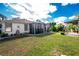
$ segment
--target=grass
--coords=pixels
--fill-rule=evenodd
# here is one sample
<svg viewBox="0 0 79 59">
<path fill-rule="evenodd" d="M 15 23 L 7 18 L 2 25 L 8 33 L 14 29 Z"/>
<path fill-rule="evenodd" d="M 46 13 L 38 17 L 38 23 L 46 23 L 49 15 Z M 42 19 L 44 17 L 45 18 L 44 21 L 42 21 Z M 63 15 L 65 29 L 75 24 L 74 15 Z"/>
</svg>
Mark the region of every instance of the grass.
<svg viewBox="0 0 79 59">
<path fill-rule="evenodd" d="M 22 56 L 20 55 L 25 56 L 58 56 L 62 55 L 73 56 L 79 56 L 79 37 L 73 37 L 61 35 L 59 33 L 55 33 L 57 34 L 53 34 L 44 36 L 40 35 L 42 36 L 36 36 L 26 37 L 14 40 L 7 41 L 3 42 L 0 42 L 0 55 L 4 55 L 9 56 L 7 55 L 12 56 Z"/>
</svg>

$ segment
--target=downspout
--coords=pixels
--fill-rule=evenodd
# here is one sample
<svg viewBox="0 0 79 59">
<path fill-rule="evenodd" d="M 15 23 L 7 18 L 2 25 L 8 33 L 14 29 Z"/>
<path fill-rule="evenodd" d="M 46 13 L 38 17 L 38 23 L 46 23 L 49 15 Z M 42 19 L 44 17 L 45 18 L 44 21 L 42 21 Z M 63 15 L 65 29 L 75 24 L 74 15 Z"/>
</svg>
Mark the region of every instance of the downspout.
<svg viewBox="0 0 79 59">
<path fill-rule="evenodd" d="M 35 22 L 34 25 L 34 34 L 36 34 L 35 29 Z"/>
</svg>

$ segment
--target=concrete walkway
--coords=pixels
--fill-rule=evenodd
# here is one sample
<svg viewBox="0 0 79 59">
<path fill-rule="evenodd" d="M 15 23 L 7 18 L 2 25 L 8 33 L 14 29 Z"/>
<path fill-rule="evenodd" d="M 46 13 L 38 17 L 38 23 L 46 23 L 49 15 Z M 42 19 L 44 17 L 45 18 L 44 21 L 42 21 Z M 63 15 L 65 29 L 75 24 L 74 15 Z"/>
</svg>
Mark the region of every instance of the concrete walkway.
<svg viewBox="0 0 79 59">
<path fill-rule="evenodd" d="M 79 36 L 79 33 L 68 33 L 65 35 L 70 36 Z"/>
</svg>

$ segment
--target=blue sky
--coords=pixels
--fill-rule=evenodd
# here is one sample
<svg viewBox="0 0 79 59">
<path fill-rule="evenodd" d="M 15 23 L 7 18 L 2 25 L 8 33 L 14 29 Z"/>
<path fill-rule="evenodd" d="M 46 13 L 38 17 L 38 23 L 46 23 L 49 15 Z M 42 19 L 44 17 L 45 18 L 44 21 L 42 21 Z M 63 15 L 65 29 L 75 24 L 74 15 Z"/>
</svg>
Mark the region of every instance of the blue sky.
<svg viewBox="0 0 79 59">
<path fill-rule="evenodd" d="M 2 14 L 8 18 L 11 18 L 13 14 L 14 15 L 19 15 L 19 12 L 15 10 L 9 6 L 5 5 L 4 3 L 0 3 L 0 14 Z"/>
<path fill-rule="evenodd" d="M 57 11 L 53 12 L 55 13 L 51 13 L 49 14 L 53 16 L 51 17 L 57 17 L 64 16 L 69 17 L 74 15 L 78 15 L 76 14 L 79 13 L 79 3 L 77 4 L 69 4 L 65 6 L 64 5 L 63 7 L 61 3 L 51 3 L 51 5 L 55 5 L 57 7 Z"/>
<path fill-rule="evenodd" d="M 70 17 L 72 17 L 77 15 L 79 15 L 79 3 L 75 3 L 74 5 L 72 2 L 71 4 L 62 4 L 62 3 L 50 3 L 50 5 L 55 6 L 56 7 L 56 10 L 54 12 L 50 12 L 47 14 L 50 15 L 51 17 L 49 17 L 47 19 L 50 22 L 54 20 L 60 20 L 60 19 L 64 19 L 64 21 L 66 22 L 66 21 L 69 21 L 69 18 L 71 21 L 72 19 L 70 19 Z M 21 13 L 16 10 L 10 7 L 10 6 L 7 6 L 6 4 L 0 3 L 0 13 L 8 17 L 8 18 L 11 18 L 12 17 L 12 15 L 19 15 Z M 65 19 L 64 18 L 65 18 Z"/>
<path fill-rule="evenodd" d="M 51 15 L 53 19 L 59 17 L 63 17 L 61 16 L 66 17 L 68 18 L 72 16 L 76 16 L 77 15 L 78 17 L 79 13 L 79 3 L 73 4 L 67 4 L 63 6 L 61 3 L 53 3 L 49 4 L 52 5 L 56 6 L 57 10 L 54 12 L 53 13 L 49 13 L 49 15 Z M 49 20 L 50 21 L 52 21 L 51 17 Z M 64 21 L 66 21 L 70 20 L 68 19 L 66 20 Z"/>
</svg>

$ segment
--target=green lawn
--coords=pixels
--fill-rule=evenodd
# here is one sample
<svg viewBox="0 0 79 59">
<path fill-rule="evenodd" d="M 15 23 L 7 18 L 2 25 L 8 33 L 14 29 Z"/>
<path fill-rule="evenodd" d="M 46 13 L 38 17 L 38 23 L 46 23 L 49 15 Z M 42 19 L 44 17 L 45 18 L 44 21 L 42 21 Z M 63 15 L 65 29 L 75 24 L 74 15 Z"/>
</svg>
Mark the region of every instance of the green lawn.
<svg viewBox="0 0 79 59">
<path fill-rule="evenodd" d="M 52 34 L 44 36 L 45 35 L 37 36 L 26 37 L 14 40 L 7 41 L 0 43 L 0 55 L 13 55 L 11 56 L 16 55 L 18 56 L 19 55 L 36 56 L 52 56 L 61 55 L 65 55 L 69 56 L 70 55 L 79 56 L 79 37 L 72 37 L 61 35 L 57 33 L 56 34 Z"/>
</svg>

